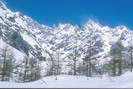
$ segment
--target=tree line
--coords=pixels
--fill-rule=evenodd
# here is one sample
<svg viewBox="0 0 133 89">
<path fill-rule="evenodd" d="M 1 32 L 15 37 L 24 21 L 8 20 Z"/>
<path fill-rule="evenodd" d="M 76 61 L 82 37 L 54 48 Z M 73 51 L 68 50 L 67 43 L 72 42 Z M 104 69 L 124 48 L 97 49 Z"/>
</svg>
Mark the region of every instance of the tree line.
<svg viewBox="0 0 133 89">
<path fill-rule="evenodd" d="M 18 61 L 18 59 L 15 59 L 15 57 L 12 49 L 8 46 L 5 47 L 0 49 L 0 80 L 3 81 L 8 81 L 23 82 L 27 82 L 34 81 L 40 79 L 45 76 L 49 76 L 54 75 L 56 76 L 61 74 L 74 75 L 83 75 L 89 77 L 97 76 L 105 74 L 107 74 L 110 76 L 119 76 L 126 72 L 127 71 L 133 71 L 133 48 L 132 39 L 131 37 L 130 44 L 128 47 L 124 47 L 121 39 L 117 39 L 119 40 L 117 42 L 113 44 L 108 55 L 106 56 L 109 56 L 103 59 L 107 62 L 106 63 L 101 65 L 99 61 L 99 58 L 102 56 L 97 54 L 100 53 L 95 50 L 99 48 L 99 44 L 98 46 L 97 42 L 98 37 L 97 39 L 95 32 L 91 29 L 90 29 L 86 37 L 87 39 L 86 43 L 87 45 L 85 49 L 84 50 L 84 54 L 79 63 L 79 51 L 77 43 L 78 39 L 77 40 L 77 35 L 75 37 L 75 43 L 74 41 L 75 46 L 73 49 L 73 51 L 66 57 L 71 61 L 64 61 L 60 58 L 61 54 L 61 52 L 60 48 L 57 49 L 55 53 L 51 54 L 51 65 L 50 63 L 47 67 L 46 74 L 45 73 L 43 77 L 41 74 L 41 72 L 42 70 L 40 65 L 41 61 L 39 56 L 39 54 L 37 58 L 35 57 L 30 57 L 26 55 L 25 56 L 23 59 Z M 70 67 L 70 71 L 68 73 L 64 73 L 61 71 L 66 69 L 62 69 L 62 62 L 68 62 L 68 66 Z M 78 33 L 76 31 L 75 34 L 77 34 Z M 56 79 L 58 79 L 57 76 Z"/>
<path fill-rule="evenodd" d="M 96 52 L 96 49 L 99 48 L 99 45 L 97 45 L 97 41 L 98 37 L 96 37 L 96 35 L 93 29 L 89 29 L 89 31 L 86 37 L 87 39 L 86 43 L 87 45 L 87 46 L 84 51 L 84 57 L 80 59 L 83 60 L 79 62 L 79 58 L 78 53 L 79 55 L 79 50 L 77 46 L 77 40 L 76 35 L 75 38 L 75 43 L 74 41 L 75 47 L 74 46 L 73 50 L 68 57 L 69 60 L 72 60 L 70 61 L 71 63 L 67 66 L 71 67 L 71 71 L 65 74 L 72 75 L 83 75 L 88 77 L 99 76 L 103 75 L 104 74 L 108 74 L 110 76 L 119 76 L 126 72 L 127 71 L 133 71 L 133 44 L 132 35 L 130 41 L 128 44 L 128 47 L 124 47 L 123 42 L 125 40 L 122 40 L 123 34 L 121 34 L 121 37 L 113 44 L 111 46 L 109 54 L 104 57 L 104 64 L 100 64 L 99 59 L 103 55 L 98 55 L 99 52 Z M 63 74 L 61 70 L 62 70 L 61 67 L 62 65 L 60 64 L 64 61 L 62 60 L 58 61 L 59 59 L 60 58 L 55 58 L 54 62 L 51 65 L 50 70 L 48 70 L 48 76 L 57 74 L 55 75 Z M 75 31 L 75 35 L 78 34 Z M 55 52 L 58 54 L 59 54 L 59 52 Z M 66 62 L 68 62 L 67 60 Z"/>
<path fill-rule="evenodd" d="M 15 59 L 15 57 L 12 49 L 10 48 L 12 47 L 6 46 L 5 47 L 0 49 L 0 80 L 3 81 L 7 81 L 11 82 L 9 81 L 22 82 L 27 82 L 34 81 L 40 79 L 41 75 L 40 74 L 40 70 L 39 61 L 35 58 L 31 57 L 31 58 L 25 55 L 22 61 L 22 59 L 18 60 L 20 59 Z"/>
</svg>

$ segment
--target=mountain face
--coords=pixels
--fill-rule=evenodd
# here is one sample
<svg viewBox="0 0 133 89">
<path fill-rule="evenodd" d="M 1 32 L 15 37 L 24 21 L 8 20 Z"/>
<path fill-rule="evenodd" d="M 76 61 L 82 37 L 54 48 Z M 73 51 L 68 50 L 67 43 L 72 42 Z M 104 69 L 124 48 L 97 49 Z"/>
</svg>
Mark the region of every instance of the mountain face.
<svg viewBox="0 0 133 89">
<path fill-rule="evenodd" d="M 117 42 L 118 40 L 122 41 L 125 47 L 128 47 L 130 43 L 130 39 L 133 34 L 133 32 L 126 27 L 124 26 L 118 26 L 114 28 L 108 27 L 109 26 L 104 26 L 90 19 L 87 23 L 80 27 L 76 25 L 66 24 L 61 24 L 52 27 L 40 24 L 29 17 L 19 12 L 14 12 L 9 9 L 0 1 L 0 39 L 6 44 L 10 45 L 13 49 L 17 50 L 13 52 L 17 52 L 19 51 L 21 54 L 36 58 L 36 60 L 40 60 L 41 62 L 43 59 L 42 70 L 46 71 L 45 68 L 47 68 L 50 64 L 52 60 L 57 60 L 61 61 L 62 69 L 62 73 L 68 73 L 71 68 L 67 65 L 71 64 L 72 59 L 69 57 L 73 55 L 75 47 L 78 51 L 77 56 L 78 63 L 80 63 L 84 57 L 88 46 L 87 42 L 88 40 L 88 35 L 91 29 L 92 31 L 93 29 L 94 37 L 97 38 L 95 45 L 97 45 L 97 48 L 95 48 L 95 54 L 99 55 L 99 56 L 98 60 L 101 65 L 107 62 L 110 58 L 109 59 L 109 54 L 111 46 Z M 19 60 L 19 56 L 18 54 L 18 58 L 16 54 L 16 59 Z"/>
</svg>

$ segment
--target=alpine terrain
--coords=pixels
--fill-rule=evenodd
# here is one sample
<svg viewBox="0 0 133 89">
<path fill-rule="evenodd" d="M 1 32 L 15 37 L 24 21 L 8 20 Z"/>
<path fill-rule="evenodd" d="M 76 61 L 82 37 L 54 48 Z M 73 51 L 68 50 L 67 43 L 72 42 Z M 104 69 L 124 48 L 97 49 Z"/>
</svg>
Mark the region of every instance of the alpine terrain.
<svg viewBox="0 0 133 89">
<path fill-rule="evenodd" d="M 7 8 L 5 4 L 0 0 L 0 78 L 1 82 L 0 83 L 0 87 L 20 87 L 18 86 L 25 87 L 57 87 L 56 84 L 60 87 L 75 87 L 97 87 L 114 87 L 132 87 L 131 80 L 133 81 L 133 77 L 132 73 L 133 67 L 133 31 L 129 29 L 123 25 L 114 27 L 104 26 L 97 22 L 90 20 L 81 26 L 69 24 L 63 24 L 59 23 L 58 25 L 49 26 L 41 24 L 29 17 L 20 12 L 14 12 Z M 126 83 L 126 86 L 122 85 Z"/>
</svg>

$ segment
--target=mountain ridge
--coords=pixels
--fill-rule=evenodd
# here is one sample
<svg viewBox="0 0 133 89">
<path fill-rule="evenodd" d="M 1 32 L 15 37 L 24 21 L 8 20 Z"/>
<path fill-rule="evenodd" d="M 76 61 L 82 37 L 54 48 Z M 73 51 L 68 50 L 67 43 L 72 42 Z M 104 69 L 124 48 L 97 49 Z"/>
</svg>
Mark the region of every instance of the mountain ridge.
<svg viewBox="0 0 133 89">
<path fill-rule="evenodd" d="M 105 63 L 110 60 L 109 55 L 108 57 L 110 50 L 111 46 L 117 42 L 120 39 L 123 43 L 125 47 L 129 46 L 130 38 L 133 34 L 133 31 L 132 31 L 125 26 L 124 25 L 118 26 L 112 28 L 108 26 L 104 26 L 99 23 L 92 20 L 90 20 L 80 27 L 78 25 L 66 24 L 60 24 L 53 26 L 49 26 L 41 24 L 39 24 L 36 20 L 35 22 L 32 18 L 25 15 L 20 12 L 13 12 L 9 9 L 0 1 L 0 38 L 5 42 L 16 49 L 30 57 L 34 57 L 38 60 L 44 60 L 46 61 L 42 63 L 43 68 L 47 70 L 47 66 L 51 65 L 51 61 L 54 60 L 58 60 L 57 55 L 59 54 L 60 55 L 59 60 L 63 61 L 62 66 L 62 73 L 67 73 L 71 71 L 71 67 L 66 66 L 73 60 L 68 57 L 73 54 L 76 45 L 78 50 L 77 57 L 78 63 L 80 63 L 84 57 L 85 55 L 86 50 L 88 46 L 87 43 L 88 39 L 87 38 L 91 28 L 95 34 L 94 38 L 95 37 L 98 38 L 95 44 L 99 47 L 94 51 L 101 57 L 98 60 L 101 65 Z M 64 62 L 68 60 L 68 63 Z"/>
</svg>

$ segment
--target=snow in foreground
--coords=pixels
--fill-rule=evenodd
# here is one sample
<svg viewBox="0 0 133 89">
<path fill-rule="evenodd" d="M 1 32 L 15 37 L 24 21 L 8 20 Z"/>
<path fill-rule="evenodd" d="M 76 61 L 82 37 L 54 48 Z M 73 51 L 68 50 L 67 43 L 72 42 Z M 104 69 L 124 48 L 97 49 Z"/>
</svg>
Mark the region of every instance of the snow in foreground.
<svg viewBox="0 0 133 89">
<path fill-rule="evenodd" d="M 25 83 L 12 83 L 4 82 L 0 82 L 0 88 L 133 88 L 133 73 L 129 72 L 128 72 L 123 75 L 118 77 L 106 77 L 108 76 L 98 77 L 89 78 L 87 79 L 86 77 L 82 76 L 75 76 L 61 75 L 57 77 L 58 79 L 59 80 L 55 80 L 55 76 L 47 77 L 46 77 L 41 80 L 35 81 L 37 82 Z"/>
</svg>

